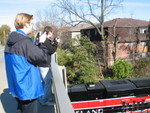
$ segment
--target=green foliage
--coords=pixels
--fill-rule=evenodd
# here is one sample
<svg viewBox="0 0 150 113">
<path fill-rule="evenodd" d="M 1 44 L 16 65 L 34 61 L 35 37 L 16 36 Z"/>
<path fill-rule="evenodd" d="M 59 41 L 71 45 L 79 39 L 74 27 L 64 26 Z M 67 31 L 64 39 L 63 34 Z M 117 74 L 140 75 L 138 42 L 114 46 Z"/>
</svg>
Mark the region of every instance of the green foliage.
<svg viewBox="0 0 150 113">
<path fill-rule="evenodd" d="M 0 42 L 2 42 L 2 44 L 6 44 L 5 43 L 8 38 L 8 36 L 10 32 L 10 27 L 7 25 L 2 25 L 0 28 Z"/>
<path fill-rule="evenodd" d="M 134 65 L 134 67 L 133 70 L 134 68 L 132 75 L 130 75 L 130 78 L 144 77 L 150 76 L 150 57 L 144 57 L 146 58 L 142 58 L 136 61 Z"/>
<path fill-rule="evenodd" d="M 62 46 L 62 47 L 65 51 L 66 49 L 72 52 L 76 49 L 75 48 L 80 46 L 81 47 L 86 50 L 88 54 L 94 55 L 96 51 L 97 47 L 97 45 L 91 42 L 90 39 L 84 36 L 78 36 L 77 38 L 73 39 L 68 39 Z"/>
<path fill-rule="evenodd" d="M 114 63 L 113 67 L 112 68 L 113 73 L 114 77 L 119 79 L 122 78 L 126 78 L 132 71 L 132 64 L 131 63 L 126 61 L 125 59 L 117 59 Z"/>
<path fill-rule="evenodd" d="M 67 70 L 67 78 L 69 83 L 72 84 L 85 83 L 89 82 L 93 82 L 97 80 L 99 73 L 98 67 L 96 61 L 95 61 L 93 56 L 94 52 L 94 48 L 96 49 L 96 46 L 92 44 L 93 43 L 84 38 L 86 37 L 81 37 L 81 39 L 79 39 L 80 45 L 78 45 L 74 46 L 67 42 L 66 41 L 65 49 L 58 49 L 57 54 L 58 52 L 58 59 L 59 65 L 65 65 L 65 66 Z M 70 43 L 70 41 L 74 42 L 76 40 L 69 40 Z M 93 48 L 93 49 L 90 50 L 90 48 Z M 79 44 L 79 43 L 77 43 L 75 44 Z"/>
<path fill-rule="evenodd" d="M 93 55 L 95 54 L 97 47 L 97 45 L 91 42 L 90 39 L 84 36 L 83 35 L 81 39 L 80 36 L 78 39 L 81 47 L 82 46 L 85 50 L 86 48 L 87 53 Z"/>
</svg>

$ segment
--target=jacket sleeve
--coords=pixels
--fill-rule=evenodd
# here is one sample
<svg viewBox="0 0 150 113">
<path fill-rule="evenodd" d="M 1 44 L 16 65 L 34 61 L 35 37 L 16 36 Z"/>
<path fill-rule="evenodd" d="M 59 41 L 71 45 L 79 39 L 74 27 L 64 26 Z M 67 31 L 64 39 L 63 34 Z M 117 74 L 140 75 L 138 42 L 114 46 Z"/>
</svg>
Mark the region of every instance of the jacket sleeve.
<svg viewBox="0 0 150 113">
<path fill-rule="evenodd" d="M 47 49 L 49 53 L 50 54 L 54 54 L 52 53 L 56 52 L 58 43 L 56 42 L 55 42 L 52 44 L 51 40 L 47 39 L 46 39 L 44 43 L 44 47 L 45 45 Z"/>
<path fill-rule="evenodd" d="M 39 66 L 38 65 L 41 63 L 46 63 L 47 61 L 47 57 L 48 53 L 47 50 L 45 46 L 41 44 L 38 46 L 37 46 L 30 40 L 26 40 L 26 49 L 28 50 L 24 50 L 28 53 L 26 53 L 27 55 L 27 59 L 31 64 Z"/>
</svg>

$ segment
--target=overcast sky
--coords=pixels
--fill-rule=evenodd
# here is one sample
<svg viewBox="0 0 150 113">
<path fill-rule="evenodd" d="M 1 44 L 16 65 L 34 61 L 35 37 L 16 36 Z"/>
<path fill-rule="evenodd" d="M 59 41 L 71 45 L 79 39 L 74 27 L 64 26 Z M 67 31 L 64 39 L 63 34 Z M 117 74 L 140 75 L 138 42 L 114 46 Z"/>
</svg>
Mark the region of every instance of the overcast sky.
<svg viewBox="0 0 150 113">
<path fill-rule="evenodd" d="M 16 14 L 23 12 L 35 15 L 37 11 L 41 11 L 47 9 L 45 8 L 50 7 L 50 3 L 54 0 L 0 0 L 0 26 L 3 25 L 7 24 L 8 25 L 13 29 L 14 29 L 13 25 Z M 150 0 L 124 0 L 122 4 L 124 4 L 120 8 L 114 11 L 114 13 L 113 13 L 106 18 L 108 20 L 116 18 L 132 18 L 136 19 L 145 20 L 149 21 L 150 19 Z"/>
</svg>

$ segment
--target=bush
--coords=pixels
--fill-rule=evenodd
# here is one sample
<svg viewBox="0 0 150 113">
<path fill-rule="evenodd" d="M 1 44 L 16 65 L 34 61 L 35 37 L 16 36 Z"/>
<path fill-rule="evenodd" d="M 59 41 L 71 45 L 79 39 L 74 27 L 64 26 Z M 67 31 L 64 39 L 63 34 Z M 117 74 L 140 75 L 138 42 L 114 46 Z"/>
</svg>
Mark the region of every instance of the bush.
<svg viewBox="0 0 150 113">
<path fill-rule="evenodd" d="M 150 76 L 150 57 L 144 57 L 146 58 L 142 58 L 136 61 L 134 65 L 134 66 L 133 70 L 134 68 L 133 73 L 134 74 L 130 75 L 130 78 L 144 77 Z"/>
<path fill-rule="evenodd" d="M 119 79 L 122 78 L 126 78 L 132 71 L 132 64 L 131 63 L 126 61 L 127 60 L 121 59 L 117 59 L 114 63 L 113 68 L 112 66 L 113 75 L 114 77 Z"/>
<path fill-rule="evenodd" d="M 82 37 L 79 39 L 75 41 L 79 41 L 79 42 L 75 44 L 80 44 L 78 45 L 72 46 L 71 43 L 66 42 L 66 44 L 64 44 L 64 48 L 66 49 L 58 49 L 57 54 L 58 52 L 58 61 L 59 65 L 64 65 L 66 68 L 67 79 L 70 85 L 71 84 L 78 84 L 82 83 L 93 82 L 98 80 L 99 73 L 99 69 L 96 60 L 95 62 L 94 57 L 93 55 L 96 48 L 96 45 L 95 45 L 88 39 L 84 37 Z"/>
</svg>

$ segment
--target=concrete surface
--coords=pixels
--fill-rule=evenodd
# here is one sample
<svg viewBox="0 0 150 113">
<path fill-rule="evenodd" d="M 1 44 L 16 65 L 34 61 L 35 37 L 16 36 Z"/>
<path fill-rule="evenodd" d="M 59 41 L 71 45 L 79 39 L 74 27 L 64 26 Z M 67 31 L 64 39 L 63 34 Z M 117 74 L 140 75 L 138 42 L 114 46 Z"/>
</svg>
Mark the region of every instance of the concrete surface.
<svg viewBox="0 0 150 113">
<path fill-rule="evenodd" d="M 0 46 L 0 113 L 16 113 L 17 102 L 15 100 L 9 93 L 9 91 L 7 83 L 6 75 L 5 71 L 4 56 L 3 52 L 4 48 L 5 47 Z M 54 113 L 54 108 L 52 105 L 51 107 L 47 106 L 41 106 L 39 103 L 39 113 Z"/>
</svg>

